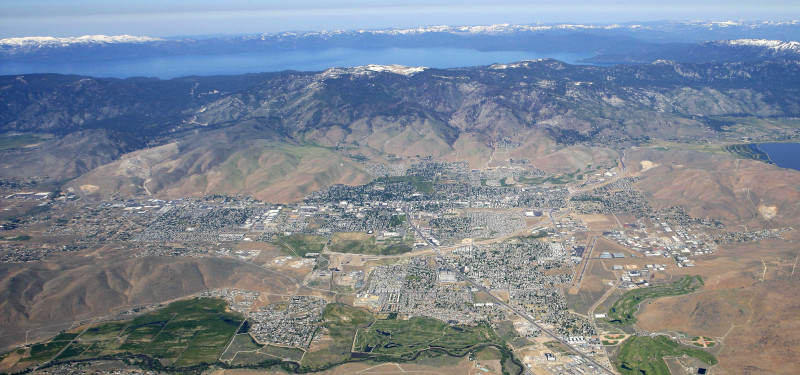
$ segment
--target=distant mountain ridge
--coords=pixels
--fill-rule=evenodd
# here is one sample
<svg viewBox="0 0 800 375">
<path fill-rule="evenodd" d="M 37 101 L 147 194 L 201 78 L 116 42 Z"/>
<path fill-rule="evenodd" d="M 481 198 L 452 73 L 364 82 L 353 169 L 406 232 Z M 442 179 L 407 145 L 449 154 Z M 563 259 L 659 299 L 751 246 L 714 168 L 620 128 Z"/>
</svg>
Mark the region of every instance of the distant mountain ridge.
<svg viewBox="0 0 800 375">
<path fill-rule="evenodd" d="M 223 37 L 157 38 L 142 36 L 88 36 L 64 38 L 44 37 L 29 37 L 0 39 L 0 62 L 99 61 L 109 59 L 194 55 L 207 55 L 290 50 L 310 50 L 330 48 L 417 48 L 438 47 L 465 48 L 486 51 L 528 51 L 562 53 L 579 53 L 591 56 L 627 56 L 677 48 L 717 40 L 758 39 L 789 41 L 800 40 L 800 21 L 773 22 L 711 21 L 665 22 L 658 22 L 600 25 L 563 24 L 551 25 L 521 25 L 501 24 L 478 26 L 427 26 L 412 28 L 373 30 L 346 30 L 299 32 L 287 32 Z"/>
<path fill-rule="evenodd" d="M 85 35 L 78 37 L 23 37 L 0 39 L 0 46 L 7 47 L 22 47 L 26 46 L 35 47 L 49 46 L 62 47 L 78 44 L 100 44 L 123 43 L 141 43 L 159 41 L 164 40 L 160 38 L 142 36 L 122 35 L 113 36 L 99 35 Z"/>
<path fill-rule="evenodd" d="M 792 28 L 800 26 L 800 19 L 791 21 L 769 21 L 757 22 L 735 21 L 671 21 L 640 23 L 628 23 L 601 25 L 593 24 L 503 24 L 460 26 L 439 25 L 404 28 L 317 31 L 265 33 L 228 37 L 232 39 L 259 39 L 297 37 L 343 35 L 352 34 L 403 35 L 434 33 L 465 34 L 507 34 L 525 32 L 537 32 L 563 30 L 571 31 L 588 30 L 642 30 L 666 32 L 678 30 L 691 30 L 702 29 L 712 32 L 729 32 L 747 30 L 752 34 L 752 30 L 780 28 Z M 64 43 L 87 42 L 107 43 L 111 42 L 122 43 L 171 40 L 181 40 L 214 39 L 201 37 L 185 38 L 160 38 L 145 36 L 122 35 L 118 36 L 94 35 L 86 35 L 77 37 L 55 37 L 41 36 L 19 37 L 0 39 L 0 45 L 38 44 L 57 42 Z"/>
<path fill-rule="evenodd" d="M 782 59 L 788 59 L 795 60 L 800 59 L 800 43 L 795 41 L 788 41 L 760 39 L 737 39 L 735 40 L 721 40 L 692 44 L 675 44 L 647 47 L 633 52 L 601 54 L 581 61 L 587 63 L 600 63 L 604 64 L 623 63 L 648 63 L 660 60 L 669 60 L 690 63 L 712 63 L 746 61 L 760 61 Z"/>
</svg>

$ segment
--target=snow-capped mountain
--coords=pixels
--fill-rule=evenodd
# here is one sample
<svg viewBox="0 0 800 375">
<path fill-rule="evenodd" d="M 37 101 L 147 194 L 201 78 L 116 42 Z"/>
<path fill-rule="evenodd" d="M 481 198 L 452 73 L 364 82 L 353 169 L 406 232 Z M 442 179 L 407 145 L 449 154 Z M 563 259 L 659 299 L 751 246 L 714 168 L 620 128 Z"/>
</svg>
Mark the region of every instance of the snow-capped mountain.
<svg viewBox="0 0 800 375">
<path fill-rule="evenodd" d="M 800 43 L 793 41 L 788 41 L 757 39 L 736 39 L 734 40 L 722 40 L 699 43 L 660 45 L 653 45 L 639 51 L 624 53 L 617 53 L 601 54 L 585 60 L 583 62 L 598 63 L 647 63 L 662 60 L 695 63 L 708 63 L 775 60 L 785 59 L 800 60 Z"/>
<path fill-rule="evenodd" d="M 44 46 L 59 47 L 64 47 L 79 44 L 85 45 L 90 44 L 104 44 L 127 43 L 144 43 L 164 40 L 160 38 L 142 36 L 120 35 L 116 36 L 96 35 L 84 35 L 86 36 L 74 37 L 24 37 L 0 39 L 0 46 L 5 47 L 40 47 Z"/>
<path fill-rule="evenodd" d="M 737 40 L 721 41 L 720 43 L 726 44 L 732 46 L 738 46 L 761 47 L 772 51 L 793 52 L 800 52 L 800 42 L 792 41 L 788 42 L 777 40 L 753 39 L 739 39 Z"/>
<path fill-rule="evenodd" d="M 335 49 L 367 50 L 405 48 L 454 48 L 470 51 L 508 51 L 529 53 L 535 57 L 556 57 L 560 54 L 576 55 L 572 61 L 585 56 L 585 63 L 635 63 L 669 60 L 689 62 L 710 62 L 796 58 L 800 36 L 800 21 L 774 22 L 716 21 L 671 21 L 602 25 L 566 24 L 547 25 L 537 24 L 524 25 L 502 24 L 470 26 L 435 26 L 374 30 L 344 30 L 278 33 L 223 37 L 165 38 L 124 35 L 115 36 L 93 35 L 63 38 L 47 37 L 31 37 L 0 39 L 0 63 L 13 63 L 16 70 L 4 70 L 5 74 L 26 73 L 25 64 L 38 63 L 36 72 L 42 72 L 42 64 L 78 61 L 82 62 L 120 60 L 133 61 L 140 58 L 165 58 L 175 56 L 233 55 L 247 53 L 281 54 L 285 51 L 319 51 Z M 402 61 L 408 65 L 415 65 L 415 61 Z M 428 61 L 418 65 L 431 65 Z"/>
<path fill-rule="evenodd" d="M 800 40 L 800 20 L 780 22 L 772 21 L 757 22 L 735 21 L 690 21 L 680 22 L 672 21 L 605 25 L 561 24 L 550 25 L 536 24 L 523 25 L 505 24 L 466 26 L 449 26 L 445 25 L 369 30 L 343 30 L 272 33 L 223 38 L 202 38 L 170 39 L 142 36 L 120 35 L 116 36 L 94 35 L 61 38 L 42 36 L 0 39 L 0 48 L 7 49 L 30 47 L 68 47 L 78 45 L 139 44 L 169 41 L 176 44 L 197 44 L 217 40 L 224 40 L 230 43 L 239 42 L 268 41 L 292 41 L 297 42 L 307 39 L 356 38 L 366 36 L 416 36 L 433 34 L 459 36 L 496 36 L 518 34 L 560 34 L 577 32 L 588 33 L 600 33 L 607 36 L 609 31 L 617 35 L 624 35 L 647 41 L 653 39 L 656 32 L 661 42 L 682 42 L 687 33 L 710 35 L 694 42 L 732 39 L 739 40 L 743 43 L 754 43 L 769 42 L 769 39 L 792 40 Z M 734 36 L 744 32 L 753 33 L 752 40 Z M 774 34 L 775 36 L 767 39 L 761 38 L 762 34 Z M 787 38 L 786 34 L 796 36 Z"/>
</svg>

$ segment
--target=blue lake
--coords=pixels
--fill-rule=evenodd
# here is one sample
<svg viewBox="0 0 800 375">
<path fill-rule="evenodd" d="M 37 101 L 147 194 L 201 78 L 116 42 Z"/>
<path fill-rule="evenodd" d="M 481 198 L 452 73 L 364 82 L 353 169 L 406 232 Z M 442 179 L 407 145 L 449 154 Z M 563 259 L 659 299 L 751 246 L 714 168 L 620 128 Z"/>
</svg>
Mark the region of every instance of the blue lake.
<svg viewBox="0 0 800 375">
<path fill-rule="evenodd" d="M 127 59 L 116 59 L 99 61 L 55 63 L 51 62 L 31 63 L 3 63 L 0 67 L 0 75 L 40 73 L 54 73 L 123 78 L 138 76 L 155 77 L 166 79 L 191 75 L 224 75 L 291 70 L 304 71 L 319 71 L 334 67 L 349 67 L 369 64 L 423 66 L 438 68 L 450 68 L 505 63 L 542 58 L 552 58 L 569 63 L 574 63 L 578 60 L 590 56 L 582 54 L 525 52 L 519 51 L 481 51 L 463 48 L 393 48 L 371 49 L 333 48 L 316 50 L 293 50 L 236 54 L 192 55 Z"/>
<path fill-rule="evenodd" d="M 756 145 L 762 152 L 766 153 L 773 162 L 779 167 L 792 169 L 800 171 L 800 143 L 766 143 Z"/>
</svg>

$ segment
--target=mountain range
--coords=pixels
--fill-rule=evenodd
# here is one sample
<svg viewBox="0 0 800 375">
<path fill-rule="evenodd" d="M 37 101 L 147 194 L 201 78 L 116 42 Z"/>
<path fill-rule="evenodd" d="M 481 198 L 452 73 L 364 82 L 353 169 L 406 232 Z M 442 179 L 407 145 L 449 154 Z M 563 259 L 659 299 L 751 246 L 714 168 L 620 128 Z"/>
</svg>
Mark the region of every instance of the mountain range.
<svg viewBox="0 0 800 375">
<path fill-rule="evenodd" d="M 732 58 L 720 58 L 726 54 L 718 50 L 726 46 L 725 42 L 708 44 L 709 41 L 735 41 L 741 39 L 757 39 L 777 41 L 800 41 L 800 21 L 780 22 L 746 22 L 742 21 L 710 22 L 699 21 L 683 22 L 670 21 L 605 25 L 584 25 L 574 24 L 540 25 L 435 26 L 401 29 L 304 32 L 291 32 L 238 36 L 163 38 L 139 36 L 107 36 L 99 35 L 61 38 L 49 37 L 25 37 L 0 39 L 0 62 L 31 63 L 54 61 L 94 61 L 187 55 L 211 55 L 339 48 L 369 49 L 392 48 L 465 48 L 482 51 L 531 51 L 543 53 L 579 53 L 589 55 L 587 62 L 615 63 L 620 62 L 651 62 L 666 56 L 679 62 L 707 62 L 738 61 Z M 776 57 L 761 53 L 757 45 L 749 44 L 748 54 L 765 58 Z M 733 54 L 741 51 L 741 42 L 732 42 Z M 704 51 L 710 51 L 714 55 L 707 59 L 703 58 Z M 796 47 L 791 57 L 796 58 Z"/>
<path fill-rule="evenodd" d="M 541 160 L 541 168 L 554 173 L 580 168 L 587 162 L 615 159 L 613 150 L 655 139 L 690 142 L 700 139 L 717 139 L 726 132 L 719 116 L 800 117 L 800 62 L 791 60 L 741 63 L 687 64 L 664 61 L 649 64 L 602 67 L 572 65 L 548 59 L 470 68 L 434 69 L 393 66 L 371 66 L 331 69 L 321 72 L 291 72 L 212 77 L 190 77 L 168 80 L 138 78 L 113 79 L 45 74 L 0 77 L 0 129 L 10 138 L 24 133 L 38 140 L 24 147 L 12 147 L 0 153 L 0 176 L 7 178 L 41 178 L 93 196 L 151 194 L 159 196 L 225 193 L 246 194 L 270 201 L 292 201 L 333 183 L 359 184 L 374 178 L 365 160 L 375 164 L 408 163 L 426 158 L 445 161 L 468 160 L 474 169 L 486 163 L 501 142 L 512 140 L 518 145 L 508 156 L 526 158 L 544 157 L 567 148 L 569 157 L 554 164 Z"/>
</svg>

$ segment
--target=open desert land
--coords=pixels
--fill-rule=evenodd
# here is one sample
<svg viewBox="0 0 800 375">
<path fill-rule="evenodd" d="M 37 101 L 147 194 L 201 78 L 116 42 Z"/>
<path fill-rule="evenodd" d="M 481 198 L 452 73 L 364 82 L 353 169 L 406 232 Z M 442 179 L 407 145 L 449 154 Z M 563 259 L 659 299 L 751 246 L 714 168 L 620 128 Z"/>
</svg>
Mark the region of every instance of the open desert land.
<svg viewBox="0 0 800 375">
<path fill-rule="evenodd" d="M 290 295 L 296 292 L 305 273 L 291 267 L 277 267 L 273 269 L 235 259 L 204 257 L 133 257 L 125 247 L 98 252 L 92 249 L 66 254 L 59 254 L 38 263 L 0 263 L 0 291 L 1 331 L 0 342 L 5 346 L 38 341 L 70 327 L 79 322 L 91 321 L 142 306 L 157 305 L 207 290 L 222 288 L 241 288 L 276 295 Z"/>
<path fill-rule="evenodd" d="M 673 149 L 638 148 L 626 153 L 625 159 L 627 167 L 640 178 L 636 185 L 655 207 L 669 207 L 677 204 L 686 207 L 689 215 L 700 218 L 715 217 L 723 219 L 729 226 L 743 228 L 773 228 L 777 226 L 797 226 L 800 221 L 800 172 L 752 160 L 746 160 L 684 149 L 677 147 Z M 657 162 L 658 167 L 642 168 L 643 162 Z"/>
<path fill-rule="evenodd" d="M 699 261 L 694 270 L 674 269 L 685 273 L 702 275 L 706 285 L 696 293 L 684 296 L 664 297 L 643 305 L 636 326 L 649 331 L 668 331 L 683 332 L 690 336 L 708 336 L 721 342 L 715 350 L 718 354 L 720 372 L 735 374 L 773 373 L 792 373 L 800 371 L 796 359 L 800 354 L 798 337 L 800 330 L 797 312 L 800 307 L 798 289 L 800 278 L 794 272 L 797 258 L 796 253 L 797 243 L 771 239 L 757 244 L 725 247 L 715 254 Z"/>
<path fill-rule="evenodd" d="M 722 246 L 713 254 L 698 258 L 695 267 L 689 268 L 668 267 L 666 272 L 658 273 L 654 283 L 661 283 L 676 280 L 683 275 L 700 275 L 704 281 L 704 287 L 689 294 L 649 299 L 639 305 L 633 329 L 671 334 L 679 333 L 685 343 L 691 345 L 691 337 L 707 337 L 716 342 L 709 350 L 717 356 L 719 363 L 713 370 L 718 374 L 794 373 L 800 370 L 795 359 L 800 354 L 799 348 L 800 322 L 797 317 L 800 279 L 795 272 L 797 261 L 795 240 L 774 239 L 751 244 Z M 608 285 L 611 272 L 606 264 L 636 264 L 639 270 L 644 262 L 653 263 L 651 258 L 627 258 L 618 260 L 597 260 L 589 269 L 579 292 L 568 300 L 582 314 L 590 303 L 606 296 L 604 303 L 595 306 L 594 313 L 604 313 L 621 294 Z M 603 329 L 615 330 L 614 325 L 600 324 Z"/>
</svg>

